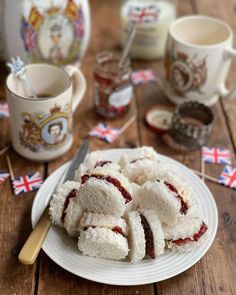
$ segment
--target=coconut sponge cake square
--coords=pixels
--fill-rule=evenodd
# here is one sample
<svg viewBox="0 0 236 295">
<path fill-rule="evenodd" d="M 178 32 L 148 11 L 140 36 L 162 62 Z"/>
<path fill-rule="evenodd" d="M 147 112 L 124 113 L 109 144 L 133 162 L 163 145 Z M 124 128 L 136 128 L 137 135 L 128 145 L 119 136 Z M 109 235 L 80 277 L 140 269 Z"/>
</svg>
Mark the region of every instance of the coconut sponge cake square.
<svg viewBox="0 0 236 295">
<path fill-rule="evenodd" d="M 95 168 L 90 174 L 86 174 L 82 176 L 82 183 L 78 194 L 80 199 L 80 203 L 83 209 L 88 212 L 108 214 L 118 217 L 122 216 L 126 209 L 127 204 L 131 203 L 133 199 L 132 194 L 132 187 L 129 182 L 127 178 L 119 172 L 111 169 Z"/>
<path fill-rule="evenodd" d="M 53 224 L 54 224 L 60 227 L 64 227 L 64 222 L 66 213 L 65 212 L 69 204 L 70 200 L 71 200 L 77 196 L 78 191 L 80 187 L 80 183 L 78 182 L 72 181 L 68 181 L 58 186 L 56 191 L 53 195 L 51 200 L 50 203 L 49 210 L 49 214 Z"/>
<path fill-rule="evenodd" d="M 190 185 L 188 185 L 185 179 L 181 176 L 177 175 L 173 172 L 165 172 L 162 177 L 151 181 L 146 182 L 139 190 L 138 195 L 138 204 L 141 209 L 152 209 L 156 210 L 161 222 L 169 225 L 173 225 L 177 223 L 179 219 L 185 218 L 185 216 L 192 214 L 197 210 L 197 207 L 195 198 L 195 194 Z"/>
<path fill-rule="evenodd" d="M 161 224 L 157 215 L 154 210 L 144 210 L 142 211 L 135 211 L 128 213 L 129 236 L 130 254 L 130 258 L 131 262 L 136 262 L 144 259 L 146 255 L 148 258 L 155 259 L 160 255 L 164 253 L 165 244 L 164 239 L 164 235 Z"/>
<path fill-rule="evenodd" d="M 90 227 L 86 231 L 82 231 L 79 236 L 78 245 L 79 250 L 85 255 L 101 258 L 115 260 L 123 260 L 128 254 L 128 246 L 127 239 L 122 236 L 123 235 L 118 235 L 109 229 L 103 228 L 95 228 Z"/>
<path fill-rule="evenodd" d="M 131 164 L 132 163 L 145 159 L 156 160 L 158 160 L 158 157 L 156 152 L 152 147 L 144 146 L 142 147 L 131 149 L 123 155 L 121 157 L 119 161 L 119 165 L 120 165 L 122 169 L 126 166 Z"/>
<path fill-rule="evenodd" d="M 163 229 L 165 237 L 166 242 L 166 246 L 170 249 L 175 251 L 182 252 L 191 251 L 201 243 L 204 241 L 208 227 L 204 220 L 200 217 L 196 216 L 188 216 L 186 219 L 180 220 L 177 224 L 173 226 L 163 225 Z"/>
<path fill-rule="evenodd" d="M 78 229 L 79 223 L 84 211 L 83 210 L 80 204 L 80 201 L 78 195 L 77 197 L 70 200 L 67 208 L 65 211 L 64 226 L 69 236 L 74 237 L 78 237 L 79 233 Z"/>
<path fill-rule="evenodd" d="M 145 173 L 155 162 L 159 162 L 157 159 L 157 154 L 152 147 L 142 147 L 138 148 L 132 149 L 121 157 L 119 163 L 121 167 L 121 172 L 132 181 L 136 183 L 141 184 L 142 183 L 138 182 L 138 178 L 141 174 L 145 174 Z"/>
<path fill-rule="evenodd" d="M 74 177 L 75 181 L 77 181 L 81 182 L 81 178 L 84 174 L 89 173 L 91 173 L 92 170 L 98 167 L 104 167 L 119 171 L 120 171 L 120 167 L 118 163 L 112 162 L 110 159 L 109 161 L 103 151 L 95 151 L 90 153 L 86 156 L 86 157 L 84 161 L 78 168 L 75 172 L 75 176 Z"/>
<path fill-rule="evenodd" d="M 126 238 L 127 232 L 127 226 L 125 220 L 120 218 L 115 218 L 114 216 L 101 214 L 85 213 L 80 222 L 79 229 L 80 227 L 80 234 L 78 240 L 78 247 L 81 252 L 85 255 L 107 259 L 116 260 L 123 260 L 127 256 L 129 251 L 128 242 Z"/>
<path fill-rule="evenodd" d="M 90 227 L 97 227 L 110 229 L 115 232 L 121 234 L 126 237 L 128 236 L 128 227 L 126 222 L 125 219 L 121 218 L 117 218 L 111 215 L 100 214 L 94 213 L 84 213 L 79 223 L 78 230 L 80 231 Z"/>
</svg>

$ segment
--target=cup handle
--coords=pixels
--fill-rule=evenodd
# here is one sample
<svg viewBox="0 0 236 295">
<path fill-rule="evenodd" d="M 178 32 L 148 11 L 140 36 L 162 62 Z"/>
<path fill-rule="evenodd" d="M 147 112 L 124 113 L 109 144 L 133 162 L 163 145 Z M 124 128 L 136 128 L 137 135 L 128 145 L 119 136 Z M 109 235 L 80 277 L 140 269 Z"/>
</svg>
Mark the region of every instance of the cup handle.
<svg viewBox="0 0 236 295">
<path fill-rule="evenodd" d="M 223 98 L 231 99 L 235 97 L 236 95 L 236 85 L 231 88 L 233 89 L 227 89 L 224 82 L 219 85 L 218 91 L 219 95 Z M 230 47 L 227 47 L 225 50 L 225 59 L 230 59 L 228 58 L 235 59 L 236 59 L 236 50 Z"/>
<path fill-rule="evenodd" d="M 83 75 L 80 70 L 73 66 L 68 65 L 64 68 L 67 73 L 68 73 L 72 80 L 72 86 L 73 91 L 72 98 L 72 112 L 74 112 L 81 101 L 84 95 L 86 88 L 86 81 Z"/>
</svg>

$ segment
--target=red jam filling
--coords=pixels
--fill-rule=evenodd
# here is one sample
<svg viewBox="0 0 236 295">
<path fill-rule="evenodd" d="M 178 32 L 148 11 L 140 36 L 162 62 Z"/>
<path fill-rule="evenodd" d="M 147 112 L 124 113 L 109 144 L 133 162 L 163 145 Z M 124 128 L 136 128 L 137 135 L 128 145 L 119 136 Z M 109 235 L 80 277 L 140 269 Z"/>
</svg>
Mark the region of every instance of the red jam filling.
<svg viewBox="0 0 236 295">
<path fill-rule="evenodd" d="M 90 178 L 89 174 L 84 174 L 81 178 L 81 184 L 84 184 L 86 182 L 88 182 L 86 181 Z"/>
<path fill-rule="evenodd" d="M 195 242 L 193 241 L 197 242 L 200 238 L 207 230 L 208 229 L 207 225 L 203 222 L 198 232 L 194 234 L 192 238 L 188 238 L 182 239 L 174 240 L 171 242 L 177 245 L 180 246 L 187 244 L 189 242 Z"/>
<path fill-rule="evenodd" d="M 154 241 L 153 234 L 149 224 L 147 220 L 144 215 L 140 214 L 141 222 L 142 225 L 144 230 L 145 238 L 145 244 L 146 250 L 145 248 L 146 255 L 153 259 L 155 259 Z"/>
<path fill-rule="evenodd" d="M 125 204 L 126 204 L 132 200 L 132 197 L 128 191 L 121 185 L 120 181 L 110 176 L 96 175 L 90 175 L 86 174 L 82 176 L 81 180 L 83 185 L 88 179 L 92 177 L 95 178 L 102 180 L 104 180 L 112 184 L 120 191 L 122 195 L 125 200 Z"/>
<path fill-rule="evenodd" d="M 106 166 L 104 165 L 112 163 L 111 161 L 97 161 L 94 167 L 94 168 Z"/>
<path fill-rule="evenodd" d="M 65 199 L 64 203 L 64 207 L 63 212 L 61 218 L 61 222 L 64 223 L 65 215 L 66 217 L 66 212 L 65 212 L 69 204 L 70 200 L 70 199 L 75 198 L 78 191 L 77 189 L 73 189 L 67 196 Z"/>
<path fill-rule="evenodd" d="M 164 181 L 164 183 L 168 188 L 170 191 L 176 194 L 176 198 L 178 198 L 180 200 L 181 204 L 180 213 L 185 215 L 186 214 L 188 210 L 188 206 L 186 202 L 183 200 L 182 196 L 180 196 L 177 190 L 173 185 L 166 181 Z"/>
<path fill-rule="evenodd" d="M 121 227 L 117 226 L 116 226 L 112 228 L 112 231 L 118 234 L 120 234 L 125 237 L 124 233 L 123 232 Z"/>
</svg>

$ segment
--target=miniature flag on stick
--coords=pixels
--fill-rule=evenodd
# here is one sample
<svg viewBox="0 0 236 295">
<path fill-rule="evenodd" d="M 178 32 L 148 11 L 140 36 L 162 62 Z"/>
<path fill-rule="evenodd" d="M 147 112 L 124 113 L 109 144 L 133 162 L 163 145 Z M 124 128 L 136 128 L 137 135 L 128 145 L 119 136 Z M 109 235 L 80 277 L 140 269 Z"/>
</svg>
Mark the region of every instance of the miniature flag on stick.
<svg viewBox="0 0 236 295">
<path fill-rule="evenodd" d="M 133 71 L 132 76 L 132 81 L 134 85 L 144 84 L 149 82 L 156 81 L 156 77 L 155 73 L 151 70 L 147 69 L 148 70 L 143 70 Z"/>
<path fill-rule="evenodd" d="M 42 179 L 40 173 L 38 172 L 31 174 L 22 177 L 18 177 L 14 178 L 13 182 L 12 182 L 15 195 L 17 195 L 21 193 L 33 191 L 39 189 L 42 183 Z"/>
<path fill-rule="evenodd" d="M 104 123 L 100 123 L 92 129 L 89 133 L 90 136 L 96 137 L 109 143 L 112 143 L 120 134 L 120 130 L 117 128 L 110 127 L 110 126 Z"/>
<path fill-rule="evenodd" d="M 9 156 L 6 157 L 11 179 L 14 194 L 17 195 L 21 193 L 33 191 L 39 189 L 43 181 L 41 176 L 39 172 L 38 172 L 21 177 L 14 177 L 13 171 L 11 163 Z"/>
<path fill-rule="evenodd" d="M 111 143 L 115 141 L 119 135 L 121 135 L 135 120 L 137 116 L 138 115 L 134 115 L 119 129 L 120 128 L 115 128 L 108 125 L 104 123 L 100 123 L 92 129 L 89 133 L 90 136 L 93 136 L 105 141 L 109 143 Z"/>
<path fill-rule="evenodd" d="M 5 171 L 0 171 L 0 184 L 4 182 L 9 176 L 9 173 L 3 172 Z"/>
<path fill-rule="evenodd" d="M 218 180 L 219 183 L 225 186 L 229 187 L 233 189 L 236 189 L 236 168 L 231 167 L 233 166 L 226 165 L 224 168 L 224 169 Z"/>
<path fill-rule="evenodd" d="M 221 148 L 211 147 L 202 147 L 201 155 L 204 162 L 208 163 L 219 164 L 231 164 L 231 154 L 230 150 Z"/>
<path fill-rule="evenodd" d="M 8 105 L 7 103 L 3 103 L 3 105 L 1 102 L 0 107 L 0 118 L 4 118 L 9 117 L 9 110 Z"/>
<path fill-rule="evenodd" d="M 218 184 L 226 186 L 228 188 L 236 189 L 236 168 L 232 168 L 231 166 L 225 166 L 224 170 L 220 176 L 219 178 L 216 178 L 206 174 L 204 174 L 204 178 Z M 201 177 L 202 177 L 202 173 L 198 171 L 192 169 L 193 173 L 194 172 Z"/>
</svg>

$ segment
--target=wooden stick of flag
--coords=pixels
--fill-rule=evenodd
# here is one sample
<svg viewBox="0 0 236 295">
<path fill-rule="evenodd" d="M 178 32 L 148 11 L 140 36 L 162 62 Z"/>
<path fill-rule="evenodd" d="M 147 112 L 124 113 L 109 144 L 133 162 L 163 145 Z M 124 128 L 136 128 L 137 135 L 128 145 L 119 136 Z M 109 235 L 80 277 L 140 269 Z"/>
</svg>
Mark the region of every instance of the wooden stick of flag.
<svg viewBox="0 0 236 295">
<path fill-rule="evenodd" d="M 205 180 L 205 163 L 202 157 L 201 158 L 201 172 L 202 176 L 201 176 L 203 183 Z"/>
<path fill-rule="evenodd" d="M 208 175 L 204 174 L 204 178 L 213 182 L 219 184 L 218 179 Z M 193 172 L 199 176 L 203 176 L 201 172 L 197 171 L 198 170 L 191 169 Z"/>
<path fill-rule="evenodd" d="M 137 116 L 137 114 L 133 115 L 120 129 L 120 134 L 121 134 L 126 131 L 127 127 L 128 129 L 130 125 L 136 120 Z"/>
<path fill-rule="evenodd" d="M 9 146 L 6 147 L 0 150 L 0 156 L 1 156 L 6 153 L 6 152 L 9 148 Z"/>
<path fill-rule="evenodd" d="M 11 161 L 9 156 L 7 154 L 6 158 L 8 169 L 10 174 L 11 184 L 12 191 L 14 194 L 13 182 L 15 178 L 14 175 L 12 166 Z"/>
<path fill-rule="evenodd" d="M 7 164 L 10 175 L 11 181 L 14 181 L 15 177 L 14 176 L 13 170 L 10 158 L 9 156 L 6 156 Z"/>
</svg>

